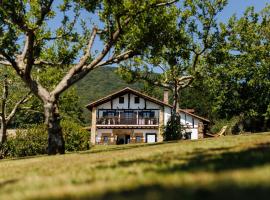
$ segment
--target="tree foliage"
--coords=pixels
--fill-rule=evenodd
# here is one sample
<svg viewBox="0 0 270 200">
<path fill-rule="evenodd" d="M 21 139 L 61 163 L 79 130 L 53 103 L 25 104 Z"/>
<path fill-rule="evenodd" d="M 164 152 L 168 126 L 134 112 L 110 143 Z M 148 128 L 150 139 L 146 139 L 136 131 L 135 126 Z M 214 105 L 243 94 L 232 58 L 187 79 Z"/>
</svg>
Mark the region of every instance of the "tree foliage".
<svg viewBox="0 0 270 200">
<path fill-rule="evenodd" d="M 171 117 L 167 123 L 167 125 L 165 127 L 164 134 L 163 132 L 163 137 L 165 141 L 178 140 L 182 139 L 183 133 L 183 129 L 184 131 L 182 124 L 180 122 L 181 118 L 179 113 L 173 113 Z"/>
<path fill-rule="evenodd" d="M 164 36 L 166 38 L 158 49 L 156 49 L 133 59 L 133 63 L 129 61 L 123 64 L 119 70 L 119 74 L 126 80 L 130 82 L 141 80 L 149 82 L 151 84 L 171 90 L 173 95 L 173 100 L 174 112 L 177 112 L 179 108 L 180 91 L 190 85 L 196 76 L 197 72 L 197 66 L 200 62 L 201 57 L 210 52 L 219 42 L 219 29 L 216 20 L 218 13 L 222 11 L 227 2 L 223 0 L 208 0 L 206 1 L 181 1 L 178 8 L 174 10 L 176 20 L 169 27 L 166 31 Z"/>
<path fill-rule="evenodd" d="M 16 71 L 18 75 L 27 85 L 33 93 L 43 102 L 45 120 L 48 130 L 49 154 L 65 153 L 65 143 L 63 137 L 60 123 L 61 119 L 59 109 L 59 101 L 60 95 L 91 71 L 101 66 L 117 63 L 149 50 L 156 50 L 162 42 L 162 35 L 167 30 L 174 19 L 172 16 L 173 12 L 170 7 L 176 1 L 170 1 L 152 0 L 148 1 L 140 0 L 135 3 L 131 0 L 102 0 L 81 1 L 79 0 L 65 0 L 60 2 L 52 0 L 36 1 L 15 1 L 3 0 L 0 4 L 0 54 L 1 64 L 12 66 Z M 49 67 L 57 67 L 59 71 L 63 72 L 61 79 L 51 88 L 47 88 L 39 79 L 39 72 Z M 92 49 L 97 37 L 101 40 L 104 45 L 97 51 L 93 53 Z M 89 18 L 86 20 L 80 16 L 82 13 Z M 54 29 L 51 25 L 52 23 L 57 25 Z M 99 23 L 94 23 L 95 19 Z"/>
<path fill-rule="evenodd" d="M 212 54 L 209 54 L 204 64 L 207 65 L 202 72 L 202 76 L 205 77 L 203 81 L 204 86 L 209 88 L 210 93 L 212 100 L 212 113 L 219 118 L 230 118 L 239 115 L 244 115 L 246 119 L 248 129 L 255 131 L 251 126 L 256 126 L 258 131 L 266 128 L 269 119 L 270 97 L 270 56 L 269 52 L 270 46 L 270 31 L 269 27 L 270 19 L 270 7 L 266 6 L 261 12 L 255 12 L 253 7 L 248 8 L 242 17 L 238 18 L 236 16 L 232 16 L 227 24 L 221 24 L 221 32 L 223 39 Z"/>
</svg>

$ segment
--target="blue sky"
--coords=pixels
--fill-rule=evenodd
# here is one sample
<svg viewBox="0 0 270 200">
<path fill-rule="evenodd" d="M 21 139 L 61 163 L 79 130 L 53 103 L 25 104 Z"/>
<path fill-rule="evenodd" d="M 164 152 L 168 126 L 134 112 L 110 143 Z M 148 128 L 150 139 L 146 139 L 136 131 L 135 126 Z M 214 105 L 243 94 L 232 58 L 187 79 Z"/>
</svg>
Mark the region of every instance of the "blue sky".
<svg viewBox="0 0 270 200">
<path fill-rule="evenodd" d="M 226 23 L 229 18 L 234 14 L 235 14 L 239 17 L 242 16 L 247 7 L 252 6 L 256 7 L 255 8 L 255 11 L 259 11 L 263 9 L 266 5 L 267 3 L 270 4 L 270 0 L 228 0 L 228 4 L 220 14 L 217 19 L 218 19 L 218 21 Z M 93 53 L 95 50 L 100 51 L 103 47 L 103 45 L 101 41 L 100 40 L 96 40 L 93 47 Z M 85 13 L 82 13 L 81 17 L 85 19 L 85 20 L 89 22 L 89 14 Z M 56 28 L 59 24 L 60 26 L 59 21 L 53 22 L 52 27 L 52 28 L 55 27 Z M 94 17 L 92 22 L 97 23 L 97 19 L 98 18 Z M 76 28 L 79 29 L 80 29 L 78 25 Z M 94 15 L 90 16 L 93 17 L 93 16 Z"/>
<path fill-rule="evenodd" d="M 259 11 L 263 9 L 265 7 L 266 3 L 270 4 L 270 0 L 228 0 L 228 4 L 222 12 L 223 13 L 219 16 L 219 20 L 223 22 L 226 22 L 234 13 L 238 16 L 241 16 L 244 12 L 246 8 L 250 6 L 254 6 L 255 7 L 255 11 Z"/>
</svg>

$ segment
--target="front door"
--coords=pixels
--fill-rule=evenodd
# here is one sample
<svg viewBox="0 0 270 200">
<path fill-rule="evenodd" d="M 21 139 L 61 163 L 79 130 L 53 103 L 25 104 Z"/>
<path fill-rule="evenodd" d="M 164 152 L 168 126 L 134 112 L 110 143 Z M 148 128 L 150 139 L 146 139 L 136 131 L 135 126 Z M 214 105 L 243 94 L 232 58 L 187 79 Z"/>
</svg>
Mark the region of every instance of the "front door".
<svg viewBox="0 0 270 200">
<path fill-rule="evenodd" d="M 117 135 L 117 139 L 116 144 L 120 145 L 121 144 L 129 144 L 130 142 L 130 135 L 126 135 L 122 134 L 123 135 Z"/>
<path fill-rule="evenodd" d="M 157 141 L 157 137 L 155 133 L 147 133 L 146 136 L 146 143 L 155 143 Z"/>
</svg>

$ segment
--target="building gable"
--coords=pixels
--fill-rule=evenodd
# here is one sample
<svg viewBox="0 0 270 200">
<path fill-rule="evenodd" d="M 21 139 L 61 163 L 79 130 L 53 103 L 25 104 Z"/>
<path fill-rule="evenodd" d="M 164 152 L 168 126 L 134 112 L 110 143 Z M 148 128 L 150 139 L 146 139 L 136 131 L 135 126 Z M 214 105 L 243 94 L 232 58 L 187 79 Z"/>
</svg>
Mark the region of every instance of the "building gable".
<svg viewBox="0 0 270 200">
<path fill-rule="evenodd" d="M 115 93 L 113 93 L 103 98 L 91 103 L 86 106 L 90 111 L 94 107 L 96 107 L 106 109 L 159 109 L 160 106 L 163 106 L 172 107 L 172 106 L 152 97 L 127 87 Z M 135 98 L 139 99 L 139 102 L 135 102 Z"/>
</svg>

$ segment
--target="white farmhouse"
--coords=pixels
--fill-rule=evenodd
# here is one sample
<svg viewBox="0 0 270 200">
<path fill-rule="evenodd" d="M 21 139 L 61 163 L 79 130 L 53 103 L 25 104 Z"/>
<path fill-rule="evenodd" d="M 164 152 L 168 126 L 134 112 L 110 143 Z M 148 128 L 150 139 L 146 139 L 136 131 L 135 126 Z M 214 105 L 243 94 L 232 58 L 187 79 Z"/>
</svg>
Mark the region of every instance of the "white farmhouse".
<svg viewBox="0 0 270 200">
<path fill-rule="evenodd" d="M 93 102 L 86 106 L 92 113 L 92 124 L 90 129 L 91 131 L 91 144 L 111 144 L 148 143 L 159 142 L 163 141 L 162 133 L 167 123 L 171 116 L 172 106 L 168 104 L 168 91 L 164 91 L 164 101 L 161 101 L 133 89 L 127 87 L 119 91 Z M 197 139 L 203 137 L 203 129 L 204 125 L 209 123 L 209 120 L 200 117 L 186 110 L 181 109 L 179 110 L 181 117 L 181 123 L 185 125 L 187 134 L 186 135 L 186 139 Z"/>
</svg>

